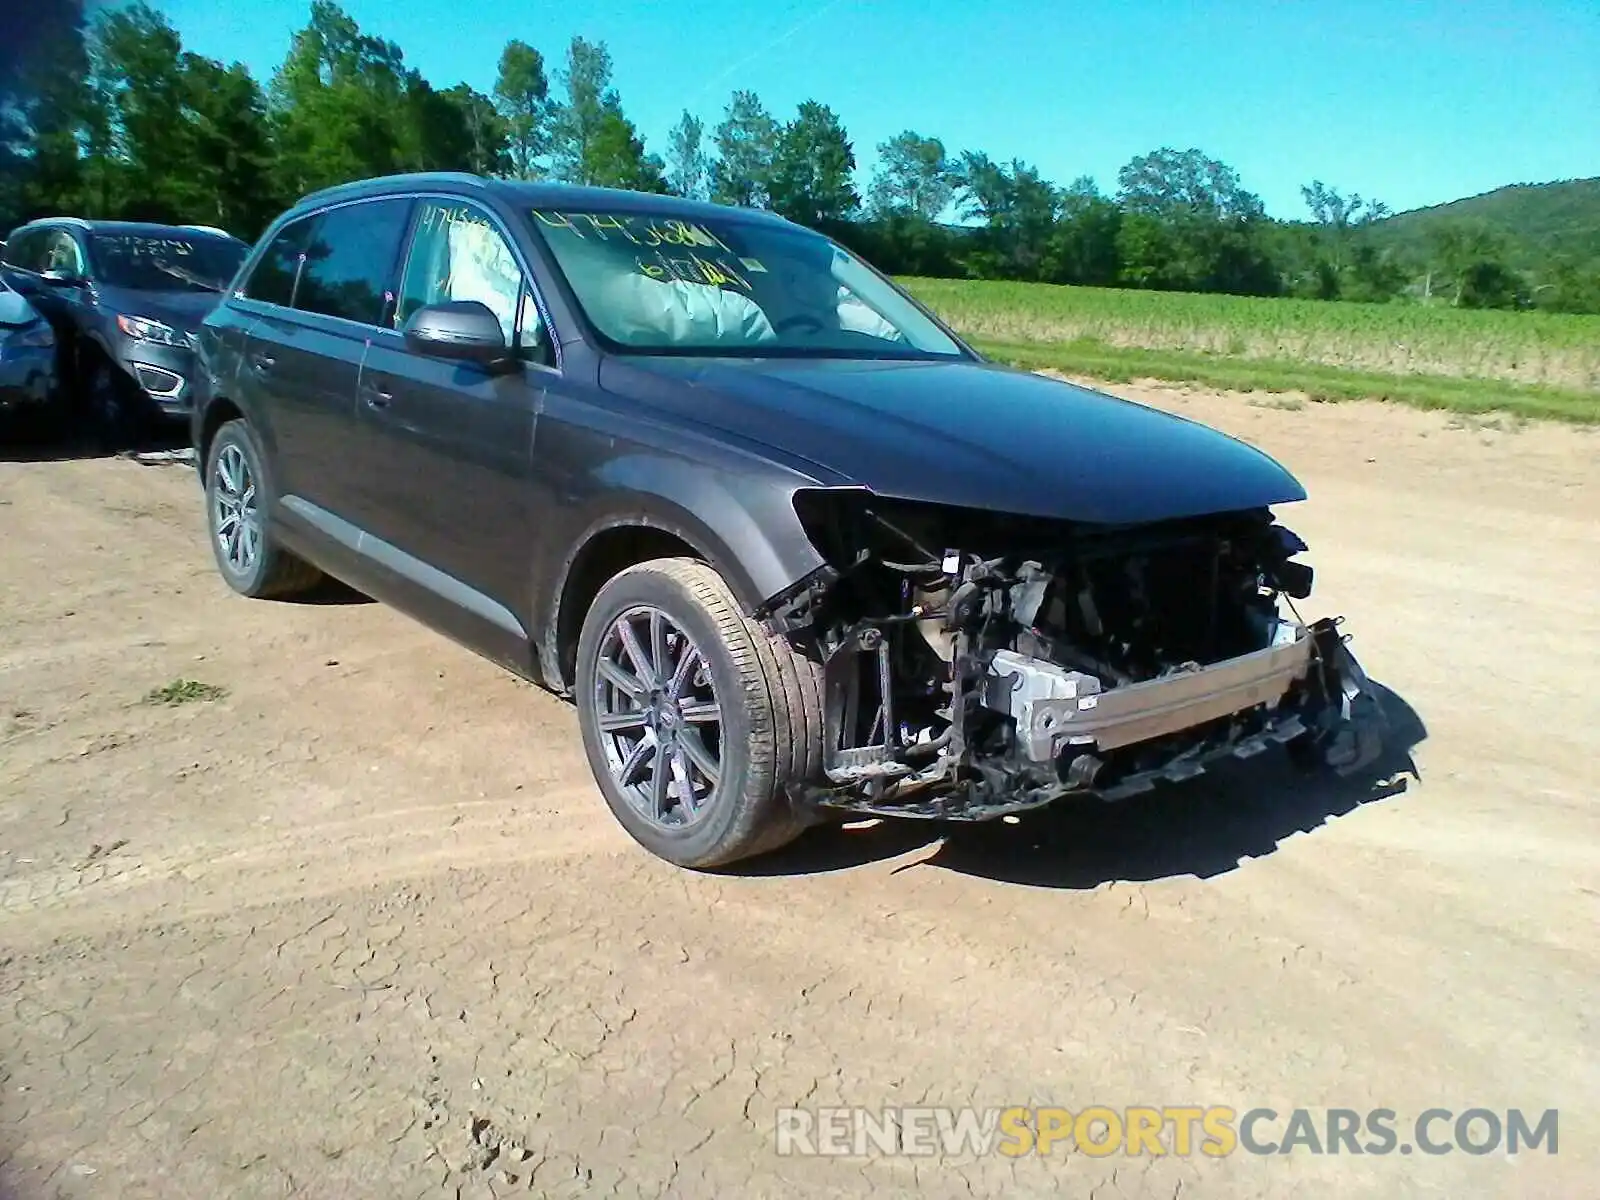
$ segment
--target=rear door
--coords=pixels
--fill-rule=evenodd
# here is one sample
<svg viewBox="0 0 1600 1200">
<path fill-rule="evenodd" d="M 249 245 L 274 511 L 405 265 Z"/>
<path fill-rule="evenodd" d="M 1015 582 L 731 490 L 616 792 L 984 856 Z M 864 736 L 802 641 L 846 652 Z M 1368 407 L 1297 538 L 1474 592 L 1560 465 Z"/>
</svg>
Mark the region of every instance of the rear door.
<svg viewBox="0 0 1600 1200">
<path fill-rule="evenodd" d="M 532 289 L 531 277 L 496 217 L 472 201 L 440 197 L 420 200 L 389 330 L 374 336 L 361 375 L 356 420 L 361 430 L 359 523 L 382 543 L 365 544 L 411 585 L 420 604 L 435 606 L 428 617 L 501 660 L 526 655 L 533 520 L 530 480 L 535 422 L 546 381 L 554 377 L 552 344 Z M 523 361 L 516 371 L 494 374 L 473 364 L 421 356 L 407 349 L 400 330 L 417 307 L 449 300 L 481 300 L 497 315 L 508 342 Z"/>
<path fill-rule="evenodd" d="M 265 424 L 284 522 L 355 549 L 351 523 L 358 480 L 351 457 L 357 384 L 370 339 L 385 323 L 393 303 L 392 282 L 412 203 L 408 198 L 381 198 L 342 205 L 296 221 L 279 232 L 245 284 L 242 306 L 256 318 L 246 340 L 239 385 L 248 402 L 245 409 Z"/>
</svg>

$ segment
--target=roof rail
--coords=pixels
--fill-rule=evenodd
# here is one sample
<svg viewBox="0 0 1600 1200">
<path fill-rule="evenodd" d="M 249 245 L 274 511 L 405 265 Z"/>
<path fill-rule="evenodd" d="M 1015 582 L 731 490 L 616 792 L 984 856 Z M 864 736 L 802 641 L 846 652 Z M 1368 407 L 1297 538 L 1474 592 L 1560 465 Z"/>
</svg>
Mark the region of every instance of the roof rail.
<svg viewBox="0 0 1600 1200">
<path fill-rule="evenodd" d="M 420 187 L 448 183 L 460 185 L 469 185 L 480 188 L 486 187 L 489 181 L 485 177 L 465 172 L 414 172 L 364 178 L 326 187 L 304 195 L 298 200 L 295 207 L 361 191 L 366 188 L 378 185 Z"/>
<path fill-rule="evenodd" d="M 87 220 L 79 217 L 67 216 L 47 216 L 35 218 L 27 222 L 26 225 L 43 224 L 66 224 L 85 229 L 91 228 L 91 223 Z"/>
<path fill-rule="evenodd" d="M 234 236 L 227 230 L 215 226 L 196 224 L 182 224 L 177 227 L 179 228 L 231 237 Z"/>
</svg>

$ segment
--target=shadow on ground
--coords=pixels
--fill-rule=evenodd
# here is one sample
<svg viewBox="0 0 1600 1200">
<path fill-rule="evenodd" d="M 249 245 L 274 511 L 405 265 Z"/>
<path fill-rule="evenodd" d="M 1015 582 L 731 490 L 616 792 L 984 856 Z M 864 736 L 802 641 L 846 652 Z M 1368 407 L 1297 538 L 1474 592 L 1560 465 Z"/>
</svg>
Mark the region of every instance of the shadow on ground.
<svg viewBox="0 0 1600 1200">
<path fill-rule="evenodd" d="M 1384 758 L 1355 778 L 1297 771 L 1281 753 L 1233 763 L 1197 779 L 1113 804 L 1094 799 L 1064 802 L 1012 822 L 976 824 L 887 821 L 856 828 L 824 827 L 812 831 L 790 847 L 749 864 L 738 874 L 789 875 L 844 870 L 928 848 L 932 851 L 896 869 L 933 867 L 1005 882 L 1041 887 L 1087 890 L 1113 881 L 1146 882 L 1186 875 L 1207 879 L 1236 870 L 1244 860 L 1269 856 L 1289 837 L 1314 830 L 1367 804 L 1391 799 L 1420 777 L 1411 753 L 1427 736 L 1422 719 L 1401 697 L 1381 685 L 1374 685 L 1391 725 Z"/>
<path fill-rule="evenodd" d="M 189 431 L 186 423 L 175 423 L 155 429 L 126 444 L 113 447 L 104 446 L 91 432 L 53 421 L 48 424 L 29 418 L 29 414 L 14 413 L 0 418 L 0 462 L 53 462 L 140 455 L 175 455 L 189 448 Z"/>
<path fill-rule="evenodd" d="M 330 576 L 325 576 L 309 591 L 297 594 L 283 599 L 284 603 L 311 605 L 354 605 L 375 603 L 372 598 L 360 592 L 341 581 Z"/>
</svg>

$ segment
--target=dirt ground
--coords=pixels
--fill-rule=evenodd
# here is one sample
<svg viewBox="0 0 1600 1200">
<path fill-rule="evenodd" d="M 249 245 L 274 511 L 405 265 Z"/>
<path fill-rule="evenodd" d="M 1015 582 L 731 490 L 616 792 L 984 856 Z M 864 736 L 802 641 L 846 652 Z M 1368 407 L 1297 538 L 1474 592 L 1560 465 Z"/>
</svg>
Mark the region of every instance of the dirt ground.
<svg viewBox="0 0 1600 1200">
<path fill-rule="evenodd" d="M 1600 825 L 1593 790 L 1600 753 L 1600 436 L 1569 428 L 1489 424 L 1373 405 L 1329 406 L 1150 387 L 1117 389 L 1247 437 L 1292 466 L 1313 497 L 1283 515 L 1312 545 L 1319 587 L 1303 615 L 1345 612 L 1356 649 L 1410 735 L 1415 772 L 1367 790 L 1306 781 L 1262 760 L 1140 801 L 1077 808 L 965 833 L 909 824 L 820 833 L 738 874 L 699 876 L 654 861 L 625 838 L 588 779 L 571 709 L 386 608 L 336 593 L 306 604 L 248 602 L 228 594 L 210 561 L 192 472 L 122 459 L 0 462 L 0 1196 L 6 1197 L 806 1196 L 1593 1196 L 1600 1176 L 1600 1067 L 1593 1011 L 1600 971 Z M 1425 1108 L 1560 1110 L 1559 1153 L 1352 1156 L 824 1158 L 775 1153 L 775 1110 L 787 1105 L 1165 1105 L 1395 1109 L 1402 1134 Z M 184 689 L 165 704 L 144 697 L 180 679 L 226 690 Z"/>
</svg>

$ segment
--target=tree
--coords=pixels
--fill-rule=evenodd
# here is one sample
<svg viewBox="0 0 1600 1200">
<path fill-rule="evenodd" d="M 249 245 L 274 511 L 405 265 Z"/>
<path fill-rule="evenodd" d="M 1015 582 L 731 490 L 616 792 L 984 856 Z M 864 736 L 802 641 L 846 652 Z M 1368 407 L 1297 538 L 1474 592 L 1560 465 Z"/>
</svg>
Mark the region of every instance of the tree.
<svg viewBox="0 0 1600 1200">
<path fill-rule="evenodd" d="M 182 59 L 183 104 L 193 155 L 191 163 L 201 197 L 194 208 L 182 208 L 182 216 L 202 216 L 248 240 L 254 239 L 289 200 L 276 194 L 273 187 L 274 150 L 264 96 L 244 65 L 236 63 L 226 67 L 212 59 L 186 52 Z"/>
<path fill-rule="evenodd" d="M 420 141 L 406 98 L 409 82 L 401 51 L 392 43 L 363 35 L 355 21 L 329 0 L 313 0 L 309 24 L 293 36 L 289 53 L 274 78 L 269 94 L 279 152 L 278 169 L 284 194 L 293 195 L 357 178 L 393 173 L 413 167 L 421 155 Z"/>
<path fill-rule="evenodd" d="M 1163 289 L 1182 286 L 1172 267 L 1178 253 L 1169 226 L 1148 212 L 1136 211 L 1123 214 L 1116 237 L 1116 245 L 1119 262 L 1119 281 L 1125 285 L 1138 288 Z"/>
<path fill-rule="evenodd" d="M 1384 298 L 1373 294 L 1383 291 L 1393 277 L 1378 257 L 1369 252 L 1361 254 L 1359 272 L 1347 281 L 1343 276 L 1356 260 L 1353 255 L 1352 230 L 1389 216 L 1388 207 L 1381 202 L 1364 200 L 1359 194 L 1343 195 L 1335 188 L 1316 180 L 1301 187 L 1301 193 L 1315 223 L 1321 258 L 1313 266 L 1317 281 L 1316 295 L 1328 299 L 1361 293 L 1361 298 Z"/>
<path fill-rule="evenodd" d="M 1274 294 L 1282 287 L 1279 273 L 1268 253 L 1265 236 L 1269 227 L 1260 198 L 1245 189 L 1233 169 L 1195 149 L 1180 151 L 1166 147 L 1131 160 L 1120 170 L 1118 200 L 1125 213 L 1120 239 L 1124 279 L 1141 285 L 1243 294 Z M 1162 226 L 1159 236 L 1150 225 L 1151 220 Z"/>
<path fill-rule="evenodd" d="M 689 199 L 704 200 L 709 196 L 711 165 L 710 157 L 704 147 L 704 126 L 700 120 L 685 110 L 670 135 L 666 176 L 672 192 Z"/>
<path fill-rule="evenodd" d="M 554 170 L 556 178 L 575 183 L 594 183 L 587 173 L 590 165 L 597 160 L 592 147 L 610 113 L 621 116 L 620 101 L 611 84 L 612 65 L 609 52 L 604 42 L 592 43 L 575 36 L 569 46 L 562 80 L 567 99 L 556 110 L 552 123 Z M 615 121 L 610 121 L 606 134 L 615 144 L 618 134 Z"/>
<path fill-rule="evenodd" d="M 715 135 L 718 158 L 712 168 L 712 198 L 719 203 L 761 208 L 769 203 L 768 181 L 778 136 L 777 125 L 753 91 L 735 91 Z"/>
<path fill-rule="evenodd" d="M 464 135 L 467 154 L 465 169 L 472 173 L 489 176 L 503 176 L 513 169 L 514 155 L 510 125 L 491 97 L 477 91 L 464 82 L 437 95 L 455 112 L 457 121 Z"/>
<path fill-rule="evenodd" d="M 180 37 L 164 16 L 143 3 L 103 12 L 93 25 L 90 42 L 96 95 L 109 121 L 110 146 L 130 178 L 141 180 L 139 202 L 152 218 L 168 218 L 194 205 L 204 185 L 189 168 L 195 165 L 195 147 L 184 117 L 185 88 Z"/>
<path fill-rule="evenodd" d="M 1345 299 L 1367 302 L 1385 302 L 1400 294 L 1407 284 L 1407 273 L 1391 250 L 1378 248 L 1369 240 L 1357 240 L 1351 247 L 1340 282 L 1339 295 Z"/>
<path fill-rule="evenodd" d="M 643 192 L 665 193 L 668 189 L 659 157 L 646 154 L 643 141 L 638 137 L 634 125 L 621 113 L 620 106 L 612 102 L 605 107 L 594 133 L 585 147 L 582 174 L 583 181 L 591 185 L 622 188 Z"/>
<path fill-rule="evenodd" d="M 771 208 L 789 220 L 814 228 L 840 223 L 850 218 L 860 206 L 860 199 L 851 179 L 856 165 L 853 151 L 842 124 L 830 108 L 813 100 L 800 104 L 796 118 L 785 126 L 777 141 L 768 182 Z"/>
<path fill-rule="evenodd" d="M 1033 167 L 1015 158 L 1009 165 L 998 164 L 982 152 L 964 152 L 958 176 L 963 216 L 983 220 L 984 227 L 968 260 L 968 268 L 981 277 L 1037 279 L 1056 222 L 1058 196 L 1055 188 Z"/>
<path fill-rule="evenodd" d="M 500 165 L 492 142 L 493 130 L 483 125 L 485 117 L 500 125 L 489 99 L 464 84 L 446 91 L 436 90 L 418 71 L 407 69 L 404 75 L 404 109 L 399 115 L 405 159 L 410 169 L 491 173 Z"/>
<path fill-rule="evenodd" d="M 1541 307 L 1552 311 L 1574 313 L 1600 313 L 1600 270 L 1593 265 L 1585 266 L 1568 258 L 1557 260 L 1550 273 L 1550 281 L 1533 290 L 1533 297 Z"/>
<path fill-rule="evenodd" d="M 1074 181 L 1060 196 L 1056 225 L 1049 239 L 1042 265 L 1042 278 L 1054 282 L 1098 286 L 1115 286 L 1121 264 L 1117 241 L 1122 222 L 1122 212 L 1112 201 L 1102 195 L 1093 179 L 1085 176 Z"/>
<path fill-rule="evenodd" d="M 79 148 L 93 115 L 85 27 L 85 0 L 26 0 L 22 3 L 0 4 L 0 221 L 17 220 L 42 211 L 69 211 L 86 203 L 86 176 Z"/>
<path fill-rule="evenodd" d="M 503 121 L 511 171 L 519 179 L 535 179 L 543 173 L 538 161 L 548 150 L 550 141 L 548 84 L 542 57 L 536 49 L 522 41 L 514 39 L 506 44 L 501 56 L 494 91 L 494 105 Z"/>
<path fill-rule="evenodd" d="M 98 212 L 137 219 L 205 221 L 253 236 L 281 205 L 271 185 L 273 150 L 263 96 L 245 67 L 231 66 L 183 50 L 178 33 L 162 14 L 142 3 L 103 11 L 91 30 L 91 114 L 83 129 L 91 187 Z"/>
<path fill-rule="evenodd" d="M 942 142 L 936 138 L 926 138 L 907 130 L 878 146 L 880 164 L 870 189 L 871 205 L 874 215 L 883 218 L 895 214 L 908 215 L 929 222 L 936 221 L 950 205 L 956 189 L 956 179 Z"/>
<path fill-rule="evenodd" d="M 1485 224 L 1458 220 L 1444 224 L 1431 231 L 1429 239 L 1429 270 L 1425 290 L 1425 300 L 1435 289 L 1435 283 L 1443 283 L 1452 289 L 1451 306 L 1498 307 L 1502 305 L 1486 302 L 1505 294 L 1506 281 L 1500 273 L 1504 252 L 1503 240 Z M 1491 265 L 1500 270 L 1485 271 Z"/>
<path fill-rule="evenodd" d="M 1458 304 L 1466 308 L 1513 308 L 1527 306 L 1527 290 L 1521 276 L 1501 262 L 1494 260 L 1480 260 L 1469 265 L 1462 274 L 1458 286 Z"/>
<path fill-rule="evenodd" d="M 1126 210 L 1170 218 L 1180 215 L 1208 217 L 1215 220 L 1255 220 L 1264 216 L 1264 209 L 1258 197 L 1244 189 L 1235 170 L 1193 148 L 1182 152 L 1166 147 L 1133 159 L 1119 171 L 1119 201 Z"/>
</svg>

